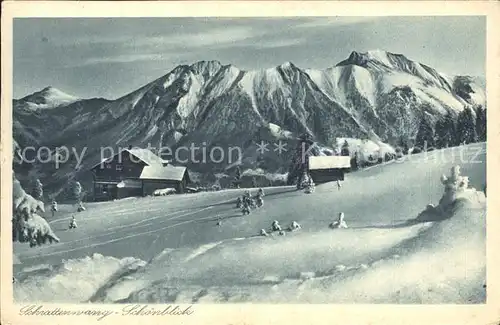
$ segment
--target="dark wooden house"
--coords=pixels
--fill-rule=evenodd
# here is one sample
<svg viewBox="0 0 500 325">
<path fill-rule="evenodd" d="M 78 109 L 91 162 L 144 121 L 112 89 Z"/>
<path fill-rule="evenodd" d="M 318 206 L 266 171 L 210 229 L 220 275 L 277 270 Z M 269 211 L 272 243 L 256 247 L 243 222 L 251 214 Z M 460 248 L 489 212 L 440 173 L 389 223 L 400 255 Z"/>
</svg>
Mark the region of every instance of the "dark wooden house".
<svg viewBox="0 0 500 325">
<path fill-rule="evenodd" d="M 350 156 L 310 156 L 308 163 L 309 169 L 309 173 L 315 183 L 317 184 L 340 180 L 343 181 L 345 173 L 349 172 L 351 167 L 350 162 Z"/>
<path fill-rule="evenodd" d="M 166 188 L 175 188 L 177 193 L 182 193 L 190 181 L 188 172 L 185 166 L 175 166 L 164 160 L 148 149 L 134 148 L 130 147 L 121 151 L 115 155 L 104 160 L 91 168 L 93 176 L 94 194 L 94 200 L 107 200 L 118 199 L 126 197 L 152 195 L 155 190 Z"/>
</svg>

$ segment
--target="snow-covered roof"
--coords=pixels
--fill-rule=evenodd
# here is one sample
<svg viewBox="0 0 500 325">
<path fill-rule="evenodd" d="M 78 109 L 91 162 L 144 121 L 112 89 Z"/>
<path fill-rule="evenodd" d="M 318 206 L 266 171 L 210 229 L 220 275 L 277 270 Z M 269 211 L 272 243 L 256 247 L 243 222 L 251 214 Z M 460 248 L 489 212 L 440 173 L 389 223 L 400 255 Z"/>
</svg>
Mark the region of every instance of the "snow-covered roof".
<svg viewBox="0 0 500 325">
<path fill-rule="evenodd" d="M 158 179 L 171 180 L 182 181 L 183 177 L 187 167 L 167 165 L 168 166 L 157 165 L 159 164 L 151 166 L 145 166 L 139 178 L 142 179 Z"/>
<path fill-rule="evenodd" d="M 103 159 L 98 163 L 89 168 L 92 169 L 106 162 L 111 162 L 115 156 L 119 154 L 123 154 L 123 152 L 128 152 L 136 157 L 148 165 L 148 166 L 159 165 L 164 166 L 162 165 L 167 164 L 171 161 L 165 160 L 161 158 L 148 149 L 136 148 L 129 149 L 127 148 L 122 150 L 118 153 L 110 157 Z"/>
<path fill-rule="evenodd" d="M 131 154 L 135 156 L 146 163 L 146 164 L 150 166 L 158 164 L 162 165 L 164 161 L 164 160 L 155 154 L 150 150 L 148 149 L 137 148 L 134 148 L 130 149 L 125 149 L 121 151 L 127 151 Z"/>
<path fill-rule="evenodd" d="M 113 157 L 107 157 L 109 158 L 105 158 L 100 161 L 100 162 L 95 164 L 90 167 L 90 169 L 93 169 L 98 166 L 106 162 L 110 162 L 111 161 Z"/>
<path fill-rule="evenodd" d="M 309 156 L 309 169 L 312 170 L 320 169 L 343 168 L 350 168 L 350 156 Z"/>
<path fill-rule="evenodd" d="M 170 161 L 161 158 L 148 149 L 136 148 L 128 148 L 123 150 L 119 153 L 128 152 L 145 163 L 146 163 L 138 179 L 172 180 L 179 181 L 183 179 L 186 167 L 169 165 Z M 138 185 L 131 180 L 127 180 L 118 184 L 118 187 L 137 187 Z M 104 160 L 92 167 L 93 168 L 104 162 L 113 160 L 111 159 L 117 155 L 115 155 Z"/>
</svg>

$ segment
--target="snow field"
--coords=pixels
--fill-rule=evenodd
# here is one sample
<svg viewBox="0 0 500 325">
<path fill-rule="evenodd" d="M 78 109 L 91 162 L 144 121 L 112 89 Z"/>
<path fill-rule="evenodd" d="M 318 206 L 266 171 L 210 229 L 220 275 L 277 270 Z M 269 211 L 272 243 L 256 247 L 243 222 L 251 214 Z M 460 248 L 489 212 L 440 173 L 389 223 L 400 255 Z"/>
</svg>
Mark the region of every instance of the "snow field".
<svg viewBox="0 0 500 325">
<path fill-rule="evenodd" d="M 374 303 L 481 303 L 485 301 L 485 227 L 486 204 L 484 195 L 473 190 L 464 193 L 462 201 L 447 212 L 448 220 L 410 224 L 429 203 L 437 204 L 443 192 L 440 176 L 448 173 L 452 165 L 462 165 L 462 175 L 470 177 L 472 187 L 481 188 L 486 181 L 484 143 L 464 147 L 452 148 L 414 155 L 408 160 L 375 167 L 350 174 L 340 192 L 331 184 L 318 185 L 315 194 L 307 195 L 292 191 L 271 195 L 266 189 L 265 206 L 247 217 L 229 219 L 220 227 L 196 226 L 195 234 L 199 241 L 174 249 L 161 246 L 163 251 L 148 263 L 129 258 L 119 259 L 112 257 L 71 259 L 61 262 L 77 272 L 58 267 L 26 270 L 14 287 L 16 299 L 36 299 L 49 302 L 62 296 L 73 301 L 116 302 L 200 302 L 249 302 Z M 120 202 L 120 210 L 133 209 L 132 215 L 116 210 L 116 202 L 91 205 L 85 213 L 116 213 L 117 221 L 109 221 L 115 227 L 120 227 L 120 218 L 131 218 L 139 211 L 134 209 L 138 202 L 150 209 L 159 208 L 168 202 L 174 212 L 184 204 L 204 206 L 207 201 L 228 200 L 242 193 L 243 189 L 185 195 L 174 198 L 127 200 Z M 293 220 L 298 221 L 304 229 L 283 236 L 257 237 L 258 229 L 267 227 L 274 218 L 286 227 Z M 326 227 L 339 211 L 344 211 L 349 229 L 331 230 Z M 68 283 L 84 287 L 81 294 L 70 292 Z M 231 238 L 218 240 L 218 231 L 234 232 Z M 89 276 L 91 269 L 105 270 Z M 180 213 L 167 218 L 176 218 Z M 215 217 L 209 213 L 206 218 Z"/>
</svg>

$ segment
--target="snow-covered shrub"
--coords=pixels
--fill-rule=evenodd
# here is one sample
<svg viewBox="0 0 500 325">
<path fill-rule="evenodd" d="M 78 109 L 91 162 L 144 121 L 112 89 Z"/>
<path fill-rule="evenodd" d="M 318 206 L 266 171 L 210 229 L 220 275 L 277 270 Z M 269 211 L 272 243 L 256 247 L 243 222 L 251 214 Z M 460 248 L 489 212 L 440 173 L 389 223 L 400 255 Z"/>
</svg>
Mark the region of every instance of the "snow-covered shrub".
<svg viewBox="0 0 500 325">
<path fill-rule="evenodd" d="M 418 147 L 413 147 L 415 148 L 411 148 L 409 151 L 410 154 L 417 154 L 422 152 L 422 149 Z"/>
<path fill-rule="evenodd" d="M 421 221 L 433 221 L 445 219 L 451 215 L 456 204 L 461 201 L 467 201 L 473 204 L 485 203 L 485 197 L 484 193 L 473 188 L 469 188 L 469 180 L 467 176 L 461 176 L 460 166 L 457 165 L 451 168 L 449 176 L 443 175 L 441 177 L 441 182 L 444 187 L 444 192 L 437 206 L 429 204 L 423 212 L 416 218 Z"/>
<path fill-rule="evenodd" d="M 79 204 L 81 201 L 82 187 L 80 183 L 81 182 L 76 181 L 73 185 L 73 189 L 72 187 L 73 193 L 74 199 L 75 199 L 77 204 Z"/>
<path fill-rule="evenodd" d="M 82 212 L 86 210 L 87 209 L 83 206 L 82 202 L 80 202 L 77 209 L 77 212 Z"/>
<path fill-rule="evenodd" d="M 12 220 L 12 229 L 13 241 L 18 241 L 24 243 L 29 243 L 31 247 L 49 242 L 58 242 L 59 238 L 55 235 L 46 220 L 37 213 L 41 212 L 45 212 L 44 205 L 42 201 L 37 200 L 25 192 L 17 178 L 13 174 L 13 188 L 12 197 L 13 201 Z"/>
<path fill-rule="evenodd" d="M 305 172 L 304 172 L 302 177 L 301 182 L 300 184 L 297 184 L 297 188 L 300 189 L 304 189 L 309 187 L 313 182 L 313 181 L 309 173 Z"/>
</svg>

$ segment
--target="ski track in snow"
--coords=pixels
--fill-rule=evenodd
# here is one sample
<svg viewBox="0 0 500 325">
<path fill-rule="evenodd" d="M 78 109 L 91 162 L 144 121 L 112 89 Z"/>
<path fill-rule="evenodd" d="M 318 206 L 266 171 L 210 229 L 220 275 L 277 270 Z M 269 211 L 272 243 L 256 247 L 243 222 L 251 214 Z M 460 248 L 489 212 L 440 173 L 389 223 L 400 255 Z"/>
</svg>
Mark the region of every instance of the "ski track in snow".
<svg viewBox="0 0 500 325">
<path fill-rule="evenodd" d="M 133 215 L 140 212 L 146 212 L 148 213 L 156 211 L 161 211 L 162 209 L 161 208 L 155 209 L 150 209 L 146 211 L 143 211 L 139 208 L 135 209 L 130 209 L 116 210 L 111 213 L 106 213 L 106 217 L 118 216 L 123 217 L 127 215 Z M 72 217 L 66 217 L 62 218 L 54 219 L 48 222 L 49 224 L 58 223 L 58 222 L 71 220 Z M 103 219 L 102 213 L 98 213 L 101 215 L 94 217 L 85 217 L 82 221 L 94 220 L 99 219 Z"/>
<path fill-rule="evenodd" d="M 154 233 L 186 224 L 197 222 L 201 220 L 213 219 L 213 215 L 208 217 L 205 217 L 194 220 L 190 220 L 163 227 L 153 230 L 138 233 L 117 238 L 102 242 L 99 242 L 82 246 L 66 250 L 59 251 L 43 254 L 43 256 L 52 256 L 75 251 L 89 248 L 96 247 L 132 238 Z M 23 260 L 35 258 L 39 258 L 39 256 L 23 256 Z M 79 240 L 77 242 L 86 240 L 95 239 L 93 238 L 89 238 L 85 239 Z M 201 211 L 194 211 L 189 214 L 195 214 Z"/>
<path fill-rule="evenodd" d="M 137 233 L 136 234 L 115 238 L 110 240 L 77 247 L 71 249 L 47 253 L 42 254 L 45 256 L 49 256 L 61 254 L 87 248 L 100 246 L 118 241 L 132 238 L 168 229 L 181 225 L 207 219 L 213 218 L 213 216 L 196 219 L 182 222 L 164 227 L 149 231 Z M 108 236 L 115 233 L 116 229 L 126 228 L 126 230 L 130 230 L 152 225 L 153 223 L 148 223 L 138 226 L 140 224 L 150 221 L 154 219 L 165 218 L 165 216 L 160 216 L 151 218 L 131 224 L 109 228 L 107 232 L 96 236 L 88 237 L 69 242 L 62 242 L 52 245 L 52 247 L 63 246 L 76 243 L 89 241 L 95 239 Z M 211 207 L 207 207 L 205 208 L 193 211 L 170 218 L 164 219 L 166 221 L 170 221 L 201 212 L 213 208 Z M 40 256 L 24 256 L 20 254 L 24 259 L 37 258 Z"/>
</svg>

